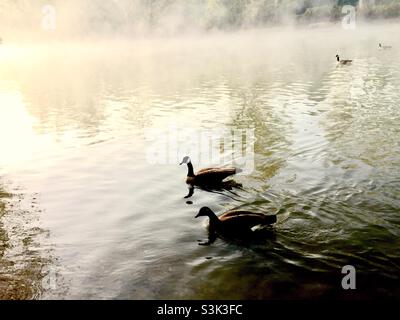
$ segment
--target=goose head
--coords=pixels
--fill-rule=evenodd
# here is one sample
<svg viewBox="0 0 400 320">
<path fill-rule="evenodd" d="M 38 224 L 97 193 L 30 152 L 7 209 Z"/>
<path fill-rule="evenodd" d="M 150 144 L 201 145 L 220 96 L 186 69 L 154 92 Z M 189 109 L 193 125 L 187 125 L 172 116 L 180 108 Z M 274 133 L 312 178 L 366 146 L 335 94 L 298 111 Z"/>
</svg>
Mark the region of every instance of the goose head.
<svg viewBox="0 0 400 320">
<path fill-rule="evenodd" d="M 188 164 L 191 163 L 191 160 L 189 156 L 185 156 L 181 162 L 180 165 L 184 164 Z"/>
<path fill-rule="evenodd" d="M 214 216 L 215 214 L 210 208 L 206 207 L 202 207 L 199 211 L 197 215 L 196 214 L 195 218 L 201 217 L 203 216 L 208 217 L 210 218 Z"/>
</svg>

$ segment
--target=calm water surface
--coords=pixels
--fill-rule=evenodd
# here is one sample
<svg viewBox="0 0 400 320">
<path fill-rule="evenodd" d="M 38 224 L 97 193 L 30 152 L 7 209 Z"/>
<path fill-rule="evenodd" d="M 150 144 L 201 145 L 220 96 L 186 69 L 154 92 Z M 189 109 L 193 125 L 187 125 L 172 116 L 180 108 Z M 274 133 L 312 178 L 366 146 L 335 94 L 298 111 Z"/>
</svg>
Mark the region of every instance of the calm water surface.
<svg viewBox="0 0 400 320">
<path fill-rule="evenodd" d="M 400 297 L 400 108 L 399 25 L 348 32 L 337 29 L 294 31 L 276 30 L 193 38 L 116 41 L 89 44 L 1 45 L 0 53 L 0 288 L 9 288 L 4 297 L 90 299 L 214 298 L 219 299 L 307 298 L 339 297 L 344 298 Z M 149 128 L 167 130 L 172 125 L 178 129 L 208 130 L 215 128 L 240 129 L 255 128 L 254 172 L 234 178 L 244 188 L 215 192 L 195 190 L 191 205 L 186 204 L 185 168 L 177 164 L 153 164 L 147 156 Z M 247 208 L 279 214 L 274 237 L 253 244 L 241 245 L 220 240 L 207 247 L 199 246 L 197 241 L 206 239 L 205 221 L 193 218 L 199 208 L 206 205 L 218 212 L 235 208 Z M 341 268 L 349 263 L 357 268 L 357 291 L 349 292 L 341 289 Z M 335 53 L 355 60 L 352 66 L 337 67 Z M 378 51 L 378 42 L 390 43 L 395 48 L 390 51 Z M 209 164 L 194 162 L 196 169 Z"/>
</svg>

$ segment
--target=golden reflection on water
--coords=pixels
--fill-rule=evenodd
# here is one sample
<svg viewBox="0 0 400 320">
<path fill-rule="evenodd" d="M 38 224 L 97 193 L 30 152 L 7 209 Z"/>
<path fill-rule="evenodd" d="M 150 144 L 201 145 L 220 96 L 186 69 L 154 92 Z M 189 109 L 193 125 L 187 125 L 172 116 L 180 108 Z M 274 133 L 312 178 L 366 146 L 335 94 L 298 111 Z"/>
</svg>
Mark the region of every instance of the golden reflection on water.
<svg viewBox="0 0 400 320">
<path fill-rule="evenodd" d="M 0 91 L 0 138 L 0 147 L 1 153 L 0 164 L 4 166 L 14 166 L 31 160 L 34 153 L 38 153 L 49 145 L 49 138 L 38 137 L 33 128 L 36 120 L 31 116 L 27 110 L 21 93 L 14 88 L 10 87 L 6 92 L 4 86 Z"/>
</svg>

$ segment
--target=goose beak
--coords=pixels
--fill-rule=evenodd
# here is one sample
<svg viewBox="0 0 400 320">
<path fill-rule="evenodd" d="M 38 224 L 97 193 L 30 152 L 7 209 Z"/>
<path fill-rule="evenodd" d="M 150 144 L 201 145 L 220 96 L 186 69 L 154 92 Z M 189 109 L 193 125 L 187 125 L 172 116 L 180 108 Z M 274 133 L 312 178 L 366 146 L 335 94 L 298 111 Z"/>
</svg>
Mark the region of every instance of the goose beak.
<svg viewBox="0 0 400 320">
<path fill-rule="evenodd" d="M 199 212 L 195 217 L 196 218 L 198 218 L 200 216 Z"/>
</svg>

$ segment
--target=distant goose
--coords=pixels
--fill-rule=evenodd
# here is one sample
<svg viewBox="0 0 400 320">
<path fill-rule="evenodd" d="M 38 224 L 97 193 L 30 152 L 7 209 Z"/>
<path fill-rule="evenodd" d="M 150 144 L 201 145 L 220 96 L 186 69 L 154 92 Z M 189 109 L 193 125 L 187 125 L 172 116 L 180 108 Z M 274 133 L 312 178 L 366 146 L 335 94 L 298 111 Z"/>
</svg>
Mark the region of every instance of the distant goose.
<svg viewBox="0 0 400 320">
<path fill-rule="evenodd" d="M 381 42 L 380 44 L 379 42 L 379 48 L 385 50 L 393 49 L 392 48 L 392 46 L 382 46 Z"/>
<path fill-rule="evenodd" d="M 188 170 L 186 182 L 191 185 L 208 186 L 216 185 L 221 184 L 224 179 L 241 171 L 240 169 L 232 168 L 207 168 L 199 170 L 195 175 L 193 167 L 190 157 L 185 156 L 180 164 L 187 164 Z"/>
<path fill-rule="evenodd" d="M 351 64 L 353 60 L 341 60 L 338 54 L 336 56 L 338 62 L 343 65 L 350 64 Z"/>
<path fill-rule="evenodd" d="M 199 244 L 206 245 L 210 244 L 216 239 L 216 235 L 219 234 L 223 236 L 238 238 L 246 238 L 250 236 L 254 233 L 253 228 L 259 226 L 264 226 L 274 224 L 277 220 L 276 215 L 267 215 L 260 213 L 248 211 L 236 210 L 229 211 L 218 217 L 209 207 L 202 207 L 194 218 L 202 217 L 201 216 L 209 217 L 209 242 Z"/>
</svg>

